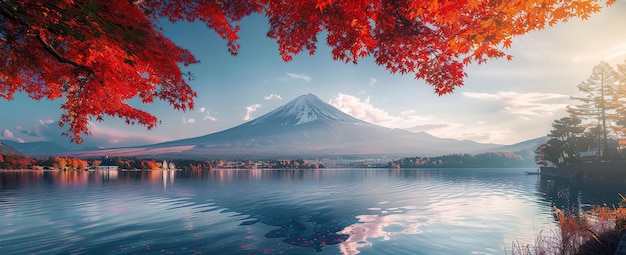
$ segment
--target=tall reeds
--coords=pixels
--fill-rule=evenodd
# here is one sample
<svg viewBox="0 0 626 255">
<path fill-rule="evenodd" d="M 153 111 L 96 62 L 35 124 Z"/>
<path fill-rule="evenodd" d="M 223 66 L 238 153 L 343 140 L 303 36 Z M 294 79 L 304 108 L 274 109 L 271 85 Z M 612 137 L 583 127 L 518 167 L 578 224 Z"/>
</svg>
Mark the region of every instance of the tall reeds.
<svg viewBox="0 0 626 255">
<path fill-rule="evenodd" d="M 620 194 L 621 202 L 619 206 L 597 206 L 588 211 L 576 214 L 555 208 L 554 216 L 558 222 L 558 229 L 547 232 L 540 232 L 537 236 L 534 245 L 524 245 L 518 242 L 514 242 L 512 246 L 512 254 L 517 255 L 582 255 L 591 254 L 595 255 L 606 254 L 614 254 L 616 248 L 621 234 L 626 230 L 626 198 Z"/>
</svg>

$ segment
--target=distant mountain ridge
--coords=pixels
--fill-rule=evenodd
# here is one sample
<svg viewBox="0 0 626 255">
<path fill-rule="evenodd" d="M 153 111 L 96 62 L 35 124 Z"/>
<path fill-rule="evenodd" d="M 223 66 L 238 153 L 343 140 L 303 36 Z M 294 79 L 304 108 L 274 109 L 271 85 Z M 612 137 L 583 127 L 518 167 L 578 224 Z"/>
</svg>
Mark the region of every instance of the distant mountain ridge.
<svg viewBox="0 0 626 255">
<path fill-rule="evenodd" d="M 0 154 L 9 155 L 20 155 L 23 153 L 21 153 L 10 146 L 9 146 L 2 140 L 0 140 Z"/>
<path fill-rule="evenodd" d="M 472 153 L 488 151 L 503 146 L 495 144 L 483 144 L 471 141 L 463 141 L 439 138 L 423 132 L 415 133 L 400 129 L 392 129 L 372 124 L 351 116 L 324 102 L 312 93 L 298 97 L 270 112 L 250 121 L 226 130 L 202 136 L 149 145 L 125 148 L 72 152 L 76 156 L 96 156 L 100 155 L 119 156 L 137 156 L 160 155 L 185 158 L 252 158 L 304 157 L 369 156 L 385 156 L 394 157 L 419 155 L 430 156 L 457 153 Z"/>
<path fill-rule="evenodd" d="M 541 136 L 543 137 L 540 137 L 524 141 L 515 144 L 509 145 L 507 145 L 490 150 L 490 152 L 516 152 L 525 150 L 529 150 L 533 152 L 535 151 L 535 150 L 539 145 L 544 143 L 548 141 L 549 137 L 545 136 Z"/>
<path fill-rule="evenodd" d="M 42 141 L 23 143 L 7 140 L 0 140 L 0 143 L 4 144 L 10 147 L 21 154 L 32 156 L 47 156 L 60 153 L 64 153 L 69 152 L 69 150 L 55 143 L 50 142 Z"/>
<path fill-rule="evenodd" d="M 293 157 L 309 158 L 320 157 L 392 157 L 437 156 L 464 153 L 471 154 L 500 151 L 533 151 L 542 140 L 539 138 L 513 145 L 484 144 L 471 141 L 439 138 L 423 132 L 415 133 L 400 129 L 392 129 L 372 124 L 349 115 L 326 103 L 313 94 L 307 94 L 296 98 L 270 112 L 252 120 L 229 129 L 207 135 L 155 144 L 121 148 L 71 151 L 54 143 L 46 142 L 19 143 L 12 141 L 1 141 L 20 153 L 31 156 L 39 156 L 60 155 L 86 157 L 111 156 L 160 156 L 174 158 L 235 158 L 258 159 Z"/>
</svg>

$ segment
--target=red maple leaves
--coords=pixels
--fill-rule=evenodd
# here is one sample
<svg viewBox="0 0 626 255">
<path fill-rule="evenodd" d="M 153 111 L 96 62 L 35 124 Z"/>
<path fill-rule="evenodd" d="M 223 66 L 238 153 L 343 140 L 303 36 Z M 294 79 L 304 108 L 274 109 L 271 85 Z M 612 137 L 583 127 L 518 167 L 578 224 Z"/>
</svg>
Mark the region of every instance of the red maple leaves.
<svg viewBox="0 0 626 255">
<path fill-rule="evenodd" d="M 0 76 L 0 97 L 11 100 L 16 92 L 23 91 L 35 100 L 65 98 L 64 111 L 58 124 L 69 126 L 67 134 L 72 141 L 81 143 L 81 134 L 89 134 L 87 127 L 90 119 L 102 120 L 105 115 L 122 118 L 129 124 L 142 124 L 149 129 L 157 124 L 157 117 L 128 104 L 128 100 L 138 98 L 145 104 L 157 99 L 166 101 L 176 109 L 185 110 L 193 108 L 193 99 L 196 95 L 187 82 L 179 66 L 198 62 L 190 52 L 175 45 L 159 31 L 152 20 L 165 17 L 172 21 L 202 22 L 226 40 L 229 52 L 235 56 L 239 48 L 236 22 L 253 13 L 265 13 L 271 26 L 267 35 L 278 42 L 280 54 L 285 62 L 304 50 L 311 54 L 315 53 L 318 36 L 323 30 L 327 32 L 326 43 L 331 47 L 334 60 L 356 63 L 367 56 L 393 73 L 410 73 L 432 85 L 438 95 L 450 93 L 457 87 L 463 85 L 464 67 L 474 62 L 482 63 L 491 58 L 512 57 L 502 52 L 511 45 L 511 37 L 576 17 L 586 18 L 589 14 L 601 10 L 596 0 L 556 1 L 534 0 L 435 0 L 429 1 L 407 0 L 282 0 L 235 0 L 231 1 L 157 0 L 129 1 L 64 0 L 52 1 L 23 0 L 0 2 L 0 58 L 3 64 Z M 606 4 L 611 5 L 615 0 L 609 0 Z"/>
<path fill-rule="evenodd" d="M 281 54 L 286 62 L 305 48 L 311 55 L 315 50 L 317 35 L 322 31 L 327 31 L 327 44 L 331 46 L 334 59 L 357 64 L 358 60 L 367 56 L 372 56 L 377 64 L 384 67 L 393 73 L 413 73 L 417 79 L 422 79 L 434 87 L 435 92 L 439 95 L 450 93 L 457 87 L 463 85 L 463 80 L 466 75 L 463 68 L 473 62 L 484 63 L 487 59 L 504 57 L 511 59 L 503 50 L 510 47 L 512 37 L 575 17 L 586 18 L 589 14 L 600 10 L 600 5 L 595 1 L 590 0 L 578 1 L 526 1 L 522 0 L 492 1 L 467 0 L 463 1 L 416 1 L 412 0 L 350 1 L 319 0 L 317 1 L 267 1 L 265 12 L 269 19 L 270 27 L 269 37 L 277 40 Z M 607 2 L 607 6 L 613 4 L 612 0 Z"/>
</svg>

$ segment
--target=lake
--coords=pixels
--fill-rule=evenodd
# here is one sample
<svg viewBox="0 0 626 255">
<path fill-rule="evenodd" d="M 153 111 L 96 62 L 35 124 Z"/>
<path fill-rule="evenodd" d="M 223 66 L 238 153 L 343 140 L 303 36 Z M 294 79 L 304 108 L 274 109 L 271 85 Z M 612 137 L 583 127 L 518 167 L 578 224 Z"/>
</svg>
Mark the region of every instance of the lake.
<svg viewBox="0 0 626 255">
<path fill-rule="evenodd" d="M 321 169 L 317 170 L 216 170 L 199 172 L 167 171 L 82 171 L 71 172 L 41 171 L 0 171 L 0 254 L 502 254 L 511 249 L 512 242 L 533 243 L 536 233 L 554 231 L 553 206 L 576 209 L 589 207 L 594 204 L 615 204 L 619 202 L 618 193 L 626 193 L 623 183 L 572 182 L 562 179 L 550 179 L 525 174 L 525 169 Z"/>
</svg>

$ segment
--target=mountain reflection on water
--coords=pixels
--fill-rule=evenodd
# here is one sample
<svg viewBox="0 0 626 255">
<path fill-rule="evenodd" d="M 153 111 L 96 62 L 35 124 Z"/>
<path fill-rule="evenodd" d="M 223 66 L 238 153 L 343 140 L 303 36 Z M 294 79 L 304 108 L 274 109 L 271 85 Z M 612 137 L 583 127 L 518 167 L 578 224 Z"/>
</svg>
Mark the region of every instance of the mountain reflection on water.
<svg viewBox="0 0 626 255">
<path fill-rule="evenodd" d="M 0 171 L 0 254 L 51 254 L 62 253 L 85 254 L 360 254 L 501 254 L 514 241 L 532 243 L 536 233 L 543 229 L 553 227 L 552 206 L 580 208 L 592 204 L 617 203 L 619 192 L 625 193 L 620 184 L 571 183 L 567 180 L 538 178 L 524 175 L 524 169 L 445 169 L 411 170 L 386 169 L 374 170 L 359 169 L 343 170 L 322 169 L 318 170 L 219 170 L 199 172 L 165 171 L 110 171 L 72 172 Z"/>
</svg>

